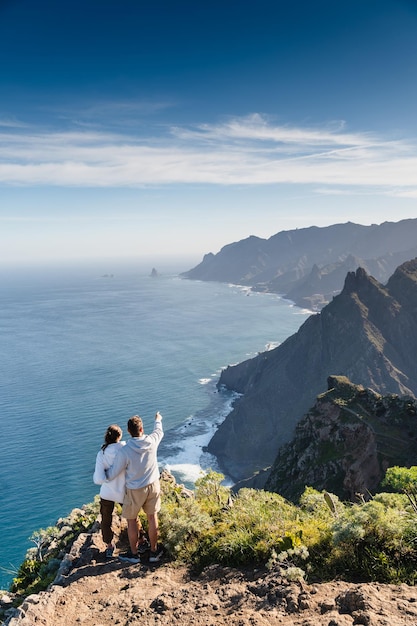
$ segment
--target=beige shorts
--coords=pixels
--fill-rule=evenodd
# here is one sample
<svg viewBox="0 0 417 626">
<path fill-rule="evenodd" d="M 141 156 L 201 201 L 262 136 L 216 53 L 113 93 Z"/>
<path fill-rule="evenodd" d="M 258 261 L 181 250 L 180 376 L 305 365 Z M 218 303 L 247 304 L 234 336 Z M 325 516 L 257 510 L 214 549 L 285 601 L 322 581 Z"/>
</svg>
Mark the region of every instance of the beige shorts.
<svg viewBox="0 0 417 626">
<path fill-rule="evenodd" d="M 159 512 L 161 506 L 160 483 L 158 480 L 145 487 L 137 489 L 132 489 L 126 488 L 126 492 L 123 503 L 122 512 L 122 516 L 127 519 L 134 519 L 138 516 L 139 512 L 142 508 L 146 514 L 153 514 Z"/>
</svg>

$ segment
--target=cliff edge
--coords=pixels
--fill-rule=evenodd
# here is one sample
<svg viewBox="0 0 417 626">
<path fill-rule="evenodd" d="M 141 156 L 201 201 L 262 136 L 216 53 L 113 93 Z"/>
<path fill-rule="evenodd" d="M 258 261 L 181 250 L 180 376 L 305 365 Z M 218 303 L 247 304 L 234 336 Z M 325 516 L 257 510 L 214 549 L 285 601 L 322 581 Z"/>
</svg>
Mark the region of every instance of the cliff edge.
<svg viewBox="0 0 417 626">
<path fill-rule="evenodd" d="M 417 621 L 417 588 L 408 585 L 358 584 L 337 581 L 313 585 L 285 581 L 276 574 L 260 568 L 237 569 L 217 566 L 208 567 L 199 575 L 194 577 L 187 567 L 166 564 L 158 566 L 132 565 L 121 564 L 116 560 L 102 564 L 96 559 L 103 548 L 98 530 L 80 536 L 71 552 L 72 568 L 59 584 L 52 585 L 49 590 L 28 597 L 19 609 L 15 609 L 3 626 L 64 626 L 79 624 L 86 626 L 140 625 L 147 626 L 180 624 L 184 626 L 254 626 L 352 626 L 356 624 L 371 624 L 375 626 L 409 626 Z"/>
</svg>

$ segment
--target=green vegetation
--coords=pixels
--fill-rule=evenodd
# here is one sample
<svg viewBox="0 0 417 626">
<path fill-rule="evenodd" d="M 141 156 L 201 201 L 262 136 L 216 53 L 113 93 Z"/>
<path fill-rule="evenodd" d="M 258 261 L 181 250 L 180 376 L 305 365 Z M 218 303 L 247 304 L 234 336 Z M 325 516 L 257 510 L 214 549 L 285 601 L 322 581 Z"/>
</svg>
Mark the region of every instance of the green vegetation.
<svg viewBox="0 0 417 626">
<path fill-rule="evenodd" d="M 307 487 L 296 506 L 278 494 L 260 490 L 242 489 L 235 496 L 222 484 L 223 476 L 212 471 L 201 477 L 196 483 L 194 494 L 184 493 L 182 487 L 169 481 L 162 481 L 163 501 L 160 517 L 161 539 L 173 562 L 190 564 L 197 572 L 208 565 L 216 563 L 231 566 L 264 566 L 289 580 L 325 581 L 337 578 L 349 581 L 371 581 L 415 584 L 417 580 L 417 466 L 409 469 L 396 467 L 387 470 L 385 485 L 396 493 L 378 493 L 369 501 L 363 500 L 355 504 L 343 502 L 333 494 Z M 98 498 L 94 502 L 76 511 L 58 526 L 35 532 L 32 537 L 35 547 L 30 549 L 10 589 L 24 596 L 45 589 L 55 577 L 60 561 L 78 534 L 90 530 L 98 514 Z"/>
<path fill-rule="evenodd" d="M 84 505 L 82 509 L 75 509 L 70 516 L 59 521 L 56 526 L 35 531 L 29 539 L 35 544 L 35 548 L 30 548 L 11 585 L 10 591 L 17 594 L 17 605 L 21 598 L 33 593 L 37 593 L 46 589 L 55 578 L 64 555 L 68 552 L 74 541 L 81 533 L 90 530 L 97 518 L 99 510 L 99 500 L 97 496 L 92 503 Z"/>
<path fill-rule="evenodd" d="M 228 489 L 221 485 L 222 475 L 211 472 L 197 482 L 195 497 L 185 501 L 171 486 L 165 494 L 160 519 L 162 539 L 169 553 L 175 561 L 189 563 L 198 571 L 209 564 L 216 563 L 232 566 L 266 565 L 287 578 L 305 578 L 312 582 L 338 578 L 354 581 L 372 581 L 415 584 L 417 580 L 417 512 L 410 499 L 410 483 L 417 488 L 417 468 L 401 469 L 408 480 L 389 485 L 403 493 L 380 493 L 367 502 L 363 499 L 355 504 L 342 502 L 335 495 L 306 488 L 297 505 L 289 502 L 278 494 L 250 489 L 242 489 L 232 499 Z"/>
<path fill-rule="evenodd" d="M 405 493 L 415 513 L 417 514 L 417 467 L 415 466 L 407 468 L 395 466 L 395 467 L 388 468 L 382 485 L 389 487 L 396 491 L 399 491 Z"/>
</svg>

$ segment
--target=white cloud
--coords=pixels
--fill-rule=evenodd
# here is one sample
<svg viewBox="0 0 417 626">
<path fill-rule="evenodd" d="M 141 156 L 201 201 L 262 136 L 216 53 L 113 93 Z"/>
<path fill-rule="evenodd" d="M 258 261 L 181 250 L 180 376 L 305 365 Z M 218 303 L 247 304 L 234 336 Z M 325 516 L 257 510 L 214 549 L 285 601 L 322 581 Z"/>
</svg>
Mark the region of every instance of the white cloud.
<svg viewBox="0 0 417 626">
<path fill-rule="evenodd" d="M 312 185 L 322 193 L 328 188 L 344 193 L 366 188 L 378 193 L 414 196 L 417 192 L 417 145 L 400 140 L 389 141 L 368 133 L 348 133 L 344 124 L 315 127 L 280 126 L 258 113 L 247 117 L 232 119 L 217 125 L 203 125 L 193 128 L 174 128 L 162 135 L 137 136 L 118 133 L 84 131 L 50 132 L 32 127 L 30 134 L 21 128 L 4 125 L 0 137 L 0 183 L 12 185 L 32 185 L 94 187 L 121 187 L 160 186 L 171 184 L 247 185 L 295 184 Z"/>
<path fill-rule="evenodd" d="M 204 124 L 193 130 L 174 128 L 173 132 L 177 136 L 184 139 L 195 139 L 216 141 L 223 140 L 247 140 L 266 141 L 285 145 L 289 148 L 292 144 L 304 149 L 314 146 L 349 146 L 368 145 L 372 140 L 370 135 L 362 134 L 351 134 L 339 132 L 344 127 L 344 123 L 330 125 L 323 128 L 308 128 L 285 126 L 275 126 L 270 123 L 267 117 L 256 114 L 241 118 L 237 118 L 220 125 L 212 125 Z"/>
<path fill-rule="evenodd" d="M 417 186 L 413 188 L 398 190 L 394 189 L 386 193 L 386 195 L 388 195 L 392 197 L 401 198 L 406 198 L 417 199 Z"/>
<path fill-rule="evenodd" d="M 23 128 L 27 125 L 19 121 L 12 117 L 4 117 L 0 118 L 0 127 L 7 128 Z"/>
</svg>

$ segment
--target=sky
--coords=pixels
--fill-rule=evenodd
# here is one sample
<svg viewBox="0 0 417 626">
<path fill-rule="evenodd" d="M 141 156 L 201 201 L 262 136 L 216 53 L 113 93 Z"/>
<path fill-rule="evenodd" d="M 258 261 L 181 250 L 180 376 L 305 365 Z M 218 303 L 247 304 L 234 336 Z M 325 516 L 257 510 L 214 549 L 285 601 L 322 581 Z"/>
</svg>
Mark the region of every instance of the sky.
<svg viewBox="0 0 417 626">
<path fill-rule="evenodd" d="M 417 2 L 413 0 L 175 0 L 0 0 L 0 266 L 65 262 L 79 259 L 144 260 L 153 265 L 174 257 L 188 269 L 209 252 L 217 253 L 224 245 L 254 235 L 265 239 L 283 230 L 348 222 L 371 224 L 417 217 Z"/>
</svg>

